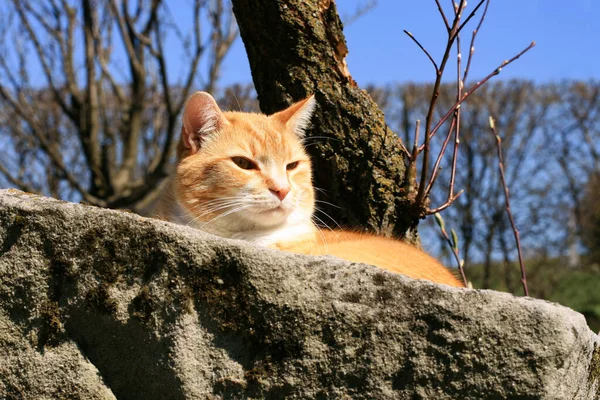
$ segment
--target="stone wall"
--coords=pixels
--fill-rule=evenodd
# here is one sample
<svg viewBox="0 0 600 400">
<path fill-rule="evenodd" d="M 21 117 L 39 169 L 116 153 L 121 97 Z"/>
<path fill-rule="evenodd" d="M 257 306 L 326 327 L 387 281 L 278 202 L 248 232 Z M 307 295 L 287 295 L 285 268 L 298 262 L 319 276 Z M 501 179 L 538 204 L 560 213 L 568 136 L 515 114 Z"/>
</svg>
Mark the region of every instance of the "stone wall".
<svg viewBox="0 0 600 400">
<path fill-rule="evenodd" d="M 325 257 L 306 257 L 253 247 L 246 243 L 218 238 L 192 229 L 127 213 L 68 203 L 6 189 L 0 195 L 0 398 L 170 399 L 223 398 L 391 399 L 414 398 L 489 398 L 598 399 L 600 368 L 600 338 L 589 330 L 582 315 L 556 304 L 497 292 L 450 288 L 389 273 L 373 267 Z"/>
</svg>

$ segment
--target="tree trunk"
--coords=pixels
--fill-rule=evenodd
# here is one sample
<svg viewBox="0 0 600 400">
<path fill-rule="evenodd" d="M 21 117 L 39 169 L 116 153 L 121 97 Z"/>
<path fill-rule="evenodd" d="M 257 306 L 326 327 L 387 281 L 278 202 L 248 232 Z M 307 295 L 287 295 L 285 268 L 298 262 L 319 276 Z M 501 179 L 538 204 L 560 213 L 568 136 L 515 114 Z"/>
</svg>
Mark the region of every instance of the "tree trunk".
<svg viewBox="0 0 600 400">
<path fill-rule="evenodd" d="M 312 121 L 314 126 L 307 134 L 307 149 L 312 157 L 315 187 L 325 190 L 318 193 L 319 198 L 341 208 L 318 202 L 318 207 L 342 225 L 349 227 L 362 227 L 369 231 L 386 235 L 411 236 L 418 222 L 403 189 L 405 167 L 401 141 L 386 125 L 383 114 L 365 90 L 360 89 L 349 74 L 345 59 L 348 51 L 334 0 L 307 1 L 303 0 L 232 0 L 233 8 L 247 52 L 262 111 L 268 114 L 275 112 L 314 93 L 319 106 Z M 317 212 L 317 217 L 332 225 L 327 217 Z"/>
</svg>

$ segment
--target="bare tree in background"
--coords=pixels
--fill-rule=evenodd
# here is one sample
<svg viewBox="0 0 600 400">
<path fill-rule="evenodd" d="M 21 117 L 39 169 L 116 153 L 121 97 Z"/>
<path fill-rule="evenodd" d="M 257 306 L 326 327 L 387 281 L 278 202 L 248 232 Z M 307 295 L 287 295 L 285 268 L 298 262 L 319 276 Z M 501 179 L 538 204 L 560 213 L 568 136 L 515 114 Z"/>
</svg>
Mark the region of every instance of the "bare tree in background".
<svg viewBox="0 0 600 400">
<path fill-rule="evenodd" d="M 222 61 L 238 35 L 229 4 L 224 0 L 207 1 L 197 0 L 177 5 L 188 7 L 189 28 L 184 33 L 179 27 L 183 21 L 174 19 L 168 2 L 159 0 L 130 2 L 113 0 L 53 1 L 29 1 L 11 0 L 0 5 L 0 103 L 0 145 L 7 150 L 0 162 L 0 179 L 17 188 L 73 200 L 81 199 L 93 205 L 140 210 L 159 192 L 161 182 L 168 175 L 177 136 L 178 116 L 190 91 L 197 89 L 215 91 Z M 168 71 L 167 49 L 181 58 L 178 71 Z M 207 66 L 205 74 L 199 74 L 201 62 Z"/>
<path fill-rule="evenodd" d="M 221 98 L 218 99 L 219 106 L 225 110 L 249 112 L 260 112 L 259 105 L 254 88 L 253 84 L 234 84 L 225 88 Z"/>
<path fill-rule="evenodd" d="M 456 229 L 460 242 L 460 253 L 467 266 L 472 262 L 484 263 L 483 287 L 488 287 L 493 262 L 499 259 L 514 260 L 515 248 L 510 225 L 506 217 L 503 189 L 498 180 L 497 156 L 496 143 L 489 134 L 489 116 L 493 115 L 496 120 L 496 126 L 502 137 L 506 174 L 514 204 L 518 210 L 515 214 L 530 255 L 538 251 L 543 252 L 545 246 L 556 246 L 557 237 L 550 243 L 549 232 L 556 232 L 556 228 L 560 223 L 555 216 L 554 175 L 549 173 L 546 165 L 551 157 L 543 133 L 548 123 L 549 115 L 558 109 L 559 101 L 553 88 L 545 85 L 536 86 L 526 81 L 513 80 L 491 83 L 480 88 L 461 109 L 461 150 L 458 156 L 455 183 L 457 189 L 464 189 L 464 193 L 443 214 L 447 225 Z M 427 110 L 431 85 L 406 84 L 372 91 L 374 97 L 385 111 L 389 125 L 405 137 L 410 138 L 415 129 L 415 120 Z M 431 194 L 433 203 L 442 203 L 446 197 L 452 171 L 451 159 L 446 159 L 441 165 L 440 181 Z M 453 85 L 441 85 L 439 98 L 440 110 L 446 110 L 455 102 Z M 432 141 L 432 151 L 437 152 L 444 138 L 438 137 Z M 512 287 L 511 274 L 507 272 L 505 278 L 507 287 Z M 449 128 L 449 121 L 442 130 Z"/>
<path fill-rule="evenodd" d="M 492 265 L 497 248 L 504 259 L 514 259 L 515 243 L 509 236 L 513 234 L 505 210 L 504 188 L 500 183 L 495 141 L 489 134 L 489 117 L 494 116 L 496 128 L 502 138 L 502 147 L 507 185 L 510 189 L 515 217 L 520 228 L 522 241 L 528 241 L 530 252 L 545 233 L 540 227 L 541 221 L 533 216 L 549 211 L 549 203 L 544 198 L 550 180 L 544 168 L 545 160 L 543 156 L 544 146 L 541 129 L 554 99 L 545 95 L 543 90 L 538 91 L 531 82 L 519 81 L 496 82 L 484 87 L 472 97 L 462 112 L 461 151 L 458 162 L 460 166 L 456 171 L 456 184 L 466 191 L 447 212 L 447 219 L 453 222 L 461 234 L 466 263 L 470 260 L 471 247 L 483 257 L 484 274 L 482 283 L 484 288 L 489 288 Z M 449 164 L 444 171 L 451 170 Z M 450 180 L 446 173 L 445 181 Z"/>
<path fill-rule="evenodd" d="M 590 178 L 585 188 L 581 201 L 582 214 L 581 227 L 581 231 L 582 241 L 588 250 L 589 254 L 589 261 L 592 263 L 600 264 L 600 203 L 598 200 L 600 197 L 600 172 L 595 172 Z"/>
<path fill-rule="evenodd" d="M 560 97 L 563 105 L 553 117 L 546 130 L 546 140 L 553 150 L 553 158 L 556 162 L 562 179 L 556 179 L 560 189 L 560 209 L 569 211 L 562 212 L 574 223 L 567 241 L 573 255 L 580 251 L 578 245 L 581 239 L 589 246 L 591 237 L 586 235 L 593 235 L 594 207 L 590 196 L 599 192 L 595 186 L 599 181 L 598 176 L 600 172 L 600 82 L 591 80 L 586 82 L 565 82 L 555 87 L 556 95 Z"/>
</svg>

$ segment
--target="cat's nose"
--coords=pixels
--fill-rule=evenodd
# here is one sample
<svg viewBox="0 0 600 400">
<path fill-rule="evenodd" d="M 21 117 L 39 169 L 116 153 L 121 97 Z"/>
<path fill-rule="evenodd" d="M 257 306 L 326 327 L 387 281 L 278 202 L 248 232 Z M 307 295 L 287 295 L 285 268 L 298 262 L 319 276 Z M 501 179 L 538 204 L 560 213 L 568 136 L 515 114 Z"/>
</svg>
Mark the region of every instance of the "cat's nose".
<svg viewBox="0 0 600 400">
<path fill-rule="evenodd" d="M 280 187 L 271 189 L 268 189 L 276 196 L 277 196 L 280 201 L 283 201 L 287 195 L 290 191 L 290 187 L 288 186 L 284 187 Z"/>
</svg>

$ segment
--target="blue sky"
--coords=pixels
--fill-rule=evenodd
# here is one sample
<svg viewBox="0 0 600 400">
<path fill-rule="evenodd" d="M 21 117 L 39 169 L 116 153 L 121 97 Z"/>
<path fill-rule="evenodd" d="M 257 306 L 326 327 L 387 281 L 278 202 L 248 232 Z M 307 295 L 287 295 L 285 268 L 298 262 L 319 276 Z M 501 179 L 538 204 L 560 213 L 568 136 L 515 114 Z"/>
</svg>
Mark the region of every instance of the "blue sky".
<svg viewBox="0 0 600 400">
<path fill-rule="evenodd" d="M 535 39 L 537 46 L 523 57 L 503 70 L 500 78 L 526 78 L 541 82 L 566 79 L 600 79 L 600 0 L 492 0 L 483 26 L 477 38 L 475 59 L 471 71 L 471 77 L 475 80 L 486 75 L 504 60 L 513 56 Z M 379 0 L 377 6 L 361 18 L 344 29 L 350 53 L 347 60 L 351 74 L 360 85 L 371 83 L 380 84 L 394 82 L 431 82 L 434 78 L 433 69 L 427 58 L 401 30 L 406 29 L 413 33 L 438 61 L 445 45 L 446 32 L 434 0 Z M 242 41 L 238 39 L 224 65 L 221 84 L 252 81 Z M 337 0 L 340 16 L 348 15 L 368 0 Z M 474 23 L 462 37 L 463 49 L 467 49 Z M 447 11 L 451 13 L 449 0 L 441 0 Z M 469 0 L 468 11 L 475 7 L 477 1 Z"/>
<path fill-rule="evenodd" d="M 543 82 L 567 79 L 600 79 L 600 0 L 491 0 L 487 16 L 476 42 L 476 52 L 470 75 L 471 79 L 482 78 L 492 71 L 504 60 L 512 57 L 534 40 L 537 46 L 506 69 L 495 79 L 522 78 Z M 410 81 L 420 83 L 433 82 L 434 72 L 429 61 L 417 46 L 403 33 L 403 29 L 412 32 L 439 63 L 446 41 L 446 32 L 434 0 L 378 0 L 376 6 L 364 16 L 344 28 L 350 54 L 347 59 L 351 74 L 361 87 L 369 83 L 380 84 Z M 235 83 L 251 83 L 250 70 L 242 41 L 238 38 L 223 64 L 220 87 Z M 175 0 L 166 2 L 183 34 L 191 31 L 190 3 L 186 0 Z M 182 62 L 179 43 L 166 47 L 169 73 L 174 83 L 187 68 L 187 61 Z M 336 0 L 341 17 L 349 15 L 370 0 Z M 33 85 L 45 84 L 39 63 L 31 56 L 29 65 Z M 121 41 L 116 37 L 114 50 L 116 59 L 112 66 L 126 73 Z M 463 50 L 467 50 L 472 30 L 477 23 L 475 18 L 462 36 Z M 197 88 L 201 87 L 203 73 L 207 69 L 204 61 L 197 77 Z M 479 0 L 468 0 L 467 13 L 474 8 Z M 450 0 L 440 0 L 450 15 Z M 8 63 L 15 63 L 14 54 L 8 53 Z M 454 74 L 450 68 L 445 76 L 453 80 Z M 77 35 L 76 49 L 80 50 L 81 37 Z M 82 72 L 84 64 L 82 60 L 78 60 Z"/>
</svg>

